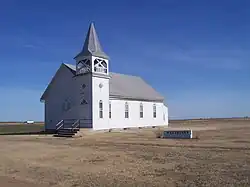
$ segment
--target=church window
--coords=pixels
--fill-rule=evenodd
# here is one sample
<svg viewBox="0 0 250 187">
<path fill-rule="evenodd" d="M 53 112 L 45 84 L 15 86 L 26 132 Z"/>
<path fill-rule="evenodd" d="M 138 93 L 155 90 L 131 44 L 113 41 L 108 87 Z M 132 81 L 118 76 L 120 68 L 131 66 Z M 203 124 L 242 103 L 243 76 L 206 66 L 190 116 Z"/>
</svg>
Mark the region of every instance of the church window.
<svg viewBox="0 0 250 187">
<path fill-rule="evenodd" d="M 101 99 L 99 102 L 99 118 L 103 118 L 103 103 Z"/>
<path fill-rule="evenodd" d="M 140 103 L 140 118 L 143 118 L 143 105 L 144 104 Z"/>
<path fill-rule="evenodd" d="M 153 117 L 156 118 L 156 105 L 154 103 L 153 108 Z"/>
<path fill-rule="evenodd" d="M 129 118 L 129 107 L 127 101 L 125 104 L 125 118 Z"/>
<path fill-rule="evenodd" d="M 111 102 L 109 102 L 109 118 L 111 118 Z"/>
</svg>

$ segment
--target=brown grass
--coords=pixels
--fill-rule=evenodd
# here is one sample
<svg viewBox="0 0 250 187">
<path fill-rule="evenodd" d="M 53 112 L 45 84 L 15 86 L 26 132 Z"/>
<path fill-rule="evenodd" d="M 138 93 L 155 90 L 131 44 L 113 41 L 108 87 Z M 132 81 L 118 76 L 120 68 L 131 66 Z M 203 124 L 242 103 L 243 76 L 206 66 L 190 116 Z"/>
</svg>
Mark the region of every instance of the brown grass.
<svg viewBox="0 0 250 187">
<path fill-rule="evenodd" d="M 49 135 L 17 136 L 0 136 L 0 145 L 1 149 L 0 160 L 0 186 L 9 187 L 15 187 L 6 181 L 11 181 L 14 183 L 26 183 L 28 187 L 38 185 L 46 187 L 50 186 L 55 187 L 100 186 L 202 186 L 249 186 L 250 170 L 250 120 L 210 120 L 183 121 L 172 123 L 170 128 L 193 128 L 195 135 L 200 139 L 188 140 L 172 140 L 155 138 L 159 129 L 141 129 L 136 131 L 136 133 L 131 130 L 124 132 L 111 132 L 90 134 L 80 138 L 72 139 L 56 138 Z"/>
</svg>

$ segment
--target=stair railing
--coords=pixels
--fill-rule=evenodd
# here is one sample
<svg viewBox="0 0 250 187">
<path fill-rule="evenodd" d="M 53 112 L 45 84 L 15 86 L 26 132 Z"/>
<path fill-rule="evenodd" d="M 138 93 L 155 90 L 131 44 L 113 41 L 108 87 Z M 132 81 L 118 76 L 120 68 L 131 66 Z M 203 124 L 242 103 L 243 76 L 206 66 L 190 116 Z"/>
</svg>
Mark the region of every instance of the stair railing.
<svg viewBox="0 0 250 187">
<path fill-rule="evenodd" d="M 58 129 L 64 128 L 64 120 L 62 120 L 56 124 L 56 130 L 60 130 Z"/>
<path fill-rule="evenodd" d="M 80 127 L 80 120 L 79 119 L 77 120 L 73 123 L 71 127 L 71 131 L 73 131 L 78 128 Z"/>
</svg>

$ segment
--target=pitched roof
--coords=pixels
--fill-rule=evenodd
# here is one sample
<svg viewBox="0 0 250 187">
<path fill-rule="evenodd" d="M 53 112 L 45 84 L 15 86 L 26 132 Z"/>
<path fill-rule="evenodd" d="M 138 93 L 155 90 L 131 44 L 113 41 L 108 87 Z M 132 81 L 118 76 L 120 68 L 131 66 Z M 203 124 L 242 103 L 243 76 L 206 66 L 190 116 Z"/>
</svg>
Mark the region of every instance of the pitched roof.
<svg viewBox="0 0 250 187">
<path fill-rule="evenodd" d="M 108 55 L 104 52 L 99 41 L 95 28 L 93 23 L 91 23 L 89 27 L 89 28 L 84 44 L 82 51 L 78 54 L 75 58 L 79 56 L 85 56 L 92 55 L 97 57 L 106 58 L 104 59 L 109 59 Z"/>
<path fill-rule="evenodd" d="M 110 97 L 113 98 L 130 99 L 137 100 L 158 101 L 163 101 L 164 97 L 162 96 L 156 91 L 140 77 L 136 76 L 122 74 L 110 72 Z M 73 72 L 77 71 L 75 65 L 67 64 L 63 64 L 65 65 Z"/>
</svg>

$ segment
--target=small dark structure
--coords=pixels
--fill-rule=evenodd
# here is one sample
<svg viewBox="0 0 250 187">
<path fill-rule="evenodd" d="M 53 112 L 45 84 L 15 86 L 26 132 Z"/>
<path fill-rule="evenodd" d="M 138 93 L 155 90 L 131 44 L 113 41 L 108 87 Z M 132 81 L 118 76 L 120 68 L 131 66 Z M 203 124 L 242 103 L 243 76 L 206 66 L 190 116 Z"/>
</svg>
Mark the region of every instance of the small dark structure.
<svg viewBox="0 0 250 187">
<path fill-rule="evenodd" d="M 162 138 L 166 138 L 177 139 L 190 139 L 194 138 L 192 136 L 192 130 L 174 130 L 176 131 L 172 130 L 166 130 L 168 131 L 164 131 L 162 135 Z"/>
</svg>

